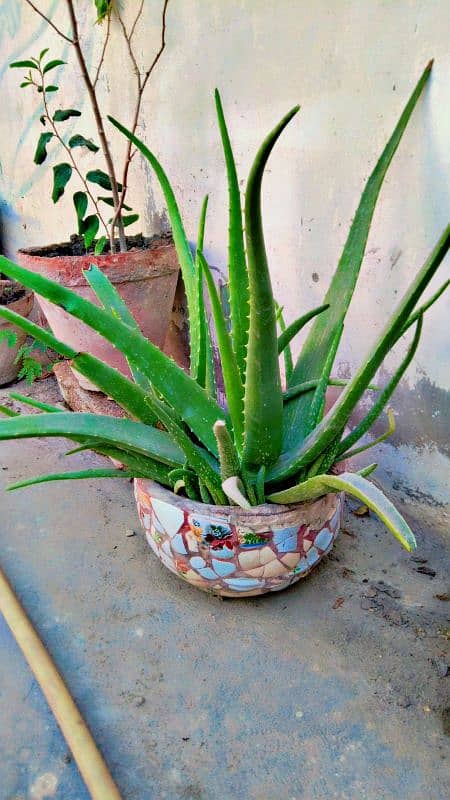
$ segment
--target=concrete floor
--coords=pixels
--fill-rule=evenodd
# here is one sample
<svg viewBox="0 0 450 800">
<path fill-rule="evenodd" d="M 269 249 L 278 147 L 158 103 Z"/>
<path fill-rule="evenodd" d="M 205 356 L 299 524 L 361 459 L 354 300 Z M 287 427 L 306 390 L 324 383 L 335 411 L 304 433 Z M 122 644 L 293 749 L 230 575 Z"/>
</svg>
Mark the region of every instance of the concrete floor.
<svg viewBox="0 0 450 800">
<path fill-rule="evenodd" d="M 5 495 L 1 488 L 14 480 L 63 467 L 61 441 L 0 443 L 0 561 L 66 680 L 97 741 L 126 800 L 341 800 L 444 800 L 448 795 L 448 747 L 446 739 L 448 604 L 435 596 L 446 593 L 444 538 L 449 516 L 430 500 L 419 504 L 402 491 L 392 492 L 416 532 L 420 546 L 416 554 L 436 573 L 435 577 L 416 572 L 422 565 L 401 549 L 373 516 L 358 518 L 348 506 L 344 531 L 331 554 L 310 578 L 283 593 L 262 598 L 220 601 L 185 585 L 157 562 L 141 534 L 129 482 L 113 481 L 48 484 Z M 0 800 L 87 800 L 88 795 L 52 715 L 4 622 L 0 621 L 1 657 L 0 686 Z M 86 454 L 73 457 L 72 465 L 100 463 L 102 459 Z M 33 395 L 56 393 L 51 380 L 36 385 Z M 126 536 L 127 529 L 136 529 L 137 536 Z"/>
</svg>

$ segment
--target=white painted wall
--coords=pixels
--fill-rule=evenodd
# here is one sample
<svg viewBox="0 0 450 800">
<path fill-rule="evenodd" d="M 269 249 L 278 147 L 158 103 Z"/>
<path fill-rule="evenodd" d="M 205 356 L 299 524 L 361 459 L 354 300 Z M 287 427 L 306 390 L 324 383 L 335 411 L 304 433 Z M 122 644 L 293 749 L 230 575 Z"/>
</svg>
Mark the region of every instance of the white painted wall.
<svg viewBox="0 0 450 800">
<path fill-rule="evenodd" d="M 382 191 L 357 292 L 339 357 L 342 375 L 359 363 L 407 284 L 428 253 L 450 216 L 450 4 L 445 0 L 314 0 L 277 0 L 170 0 L 166 51 L 147 93 L 141 135 L 164 163 L 176 190 L 189 233 L 194 238 L 203 194 L 210 193 L 210 207 L 206 238 L 209 255 L 221 267 L 226 263 L 226 181 L 214 112 L 213 89 L 220 87 L 243 185 L 254 154 L 264 135 L 293 104 L 300 102 L 301 112 L 284 135 L 270 161 L 264 186 L 264 212 L 268 250 L 275 289 L 289 320 L 320 302 L 337 262 L 362 188 L 428 58 L 436 58 L 431 81 L 418 105 Z M 62 52 L 61 43 L 20 0 L 5 0 L 0 6 L 2 105 L 0 124 L 0 195 L 6 220 L 6 249 L 64 239 L 72 230 L 71 193 L 54 208 L 49 198 L 51 174 L 31 164 L 37 125 L 28 123 L 36 102 L 29 90 L 17 91 L 17 72 L 5 68 L 10 59 L 28 56 L 49 45 L 56 56 Z M 404 384 L 402 398 L 414 406 L 415 386 L 421 389 L 410 425 L 413 444 L 433 449 L 433 440 L 442 439 L 443 394 L 432 396 L 432 385 L 449 390 L 448 300 L 442 300 L 427 320 L 419 354 Z M 113 35 L 102 91 L 106 109 L 126 124 L 130 119 L 134 83 L 119 36 Z M 145 164 L 136 159 L 132 173 L 133 199 L 142 212 L 146 231 L 157 231 L 164 212 L 163 198 Z M 138 54 L 146 64 L 158 42 L 160 1 L 146 0 L 144 20 L 138 39 Z M 100 30 L 91 26 L 90 3 L 78 3 L 90 61 L 94 65 L 100 49 Z M 84 103 L 78 68 L 72 57 L 71 78 L 63 83 L 64 103 Z M 65 3 L 41 0 L 40 8 L 56 10 L 55 19 L 64 27 Z M 448 259 L 432 289 L 448 277 Z M 388 371 L 399 361 L 400 351 L 386 362 Z M 124 143 L 112 132 L 116 153 Z M 137 8 L 137 0 L 124 0 L 129 9 Z M 430 420 L 422 431 L 421 413 Z M 95 133 L 83 123 L 82 133 Z"/>
</svg>

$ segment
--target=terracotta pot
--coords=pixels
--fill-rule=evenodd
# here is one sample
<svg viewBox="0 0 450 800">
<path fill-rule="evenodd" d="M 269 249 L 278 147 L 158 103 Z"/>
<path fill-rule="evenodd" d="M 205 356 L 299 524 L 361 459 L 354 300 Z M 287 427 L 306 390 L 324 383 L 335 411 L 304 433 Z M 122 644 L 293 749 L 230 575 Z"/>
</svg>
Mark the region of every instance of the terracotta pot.
<svg viewBox="0 0 450 800">
<path fill-rule="evenodd" d="M 192 501 L 174 494 L 153 481 L 135 479 L 135 490 L 138 512 L 150 546 L 165 566 L 180 577 L 202 590 L 228 597 L 245 597 L 283 589 L 307 575 L 331 548 L 340 528 L 343 495 L 329 494 L 315 501 L 289 506 L 271 505 L 267 504 L 248 511 L 235 507 L 212 506 Z"/>
<path fill-rule="evenodd" d="M 15 380 L 20 369 L 21 364 L 14 364 L 19 349 L 25 342 L 27 337 L 26 333 L 0 317 L 0 386 Z M 27 318 L 31 312 L 33 305 L 33 293 L 23 289 L 23 295 L 16 300 L 7 304 L 9 309 Z M 10 290 L 15 284 L 9 280 L 0 280 L 0 299 L 5 296 L 7 290 Z M 13 346 L 9 346 L 7 341 L 1 335 L 5 330 L 16 333 L 16 342 Z"/>
<path fill-rule="evenodd" d="M 21 265 L 75 291 L 78 295 L 98 303 L 82 272 L 92 264 L 96 264 L 116 287 L 147 338 L 159 347 L 164 345 L 172 309 L 179 268 L 175 249 L 171 237 L 154 237 L 145 241 L 146 248 L 132 249 L 125 253 L 105 254 L 100 256 L 88 255 L 72 255 L 72 243 L 18 251 L 17 258 Z M 78 351 L 89 352 L 129 376 L 130 372 L 124 356 L 102 337 L 63 310 L 38 296 L 39 303 L 55 336 Z M 84 389 L 99 391 L 92 383 L 78 373 L 76 378 Z"/>
</svg>

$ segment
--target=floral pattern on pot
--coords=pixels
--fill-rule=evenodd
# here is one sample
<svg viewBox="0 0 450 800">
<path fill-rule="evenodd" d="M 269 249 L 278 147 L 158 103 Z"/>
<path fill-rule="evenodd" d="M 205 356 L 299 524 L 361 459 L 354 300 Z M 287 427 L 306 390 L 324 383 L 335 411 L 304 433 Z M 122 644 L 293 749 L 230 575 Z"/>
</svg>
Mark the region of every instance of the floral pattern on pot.
<svg viewBox="0 0 450 800">
<path fill-rule="evenodd" d="M 340 529 L 343 495 L 330 494 L 318 500 L 293 506 L 263 505 L 248 511 L 235 507 L 210 506 L 178 496 L 149 480 L 135 479 L 135 493 L 139 516 L 151 548 L 167 568 L 194 586 L 214 594 L 231 597 L 252 596 L 283 589 L 307 575 L 331 548 Z"/>
</svg>

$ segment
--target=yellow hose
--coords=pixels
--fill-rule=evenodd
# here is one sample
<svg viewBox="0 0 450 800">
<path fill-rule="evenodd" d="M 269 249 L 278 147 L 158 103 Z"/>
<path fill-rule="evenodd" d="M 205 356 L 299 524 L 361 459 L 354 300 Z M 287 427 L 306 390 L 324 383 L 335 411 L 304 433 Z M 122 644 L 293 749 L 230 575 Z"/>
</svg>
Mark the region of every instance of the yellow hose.
<svg viewBox="0 0 450 800">
<path fill-rule="evenodd" d="M 14 593 L 6 577 L 0 567 L 0 610 L 13 634 L 40 686 L 59 725 L 93 800 L 121 800 L 119 792 L 87 726 L 80 714 L 64 682 L 46 649 L 36 633 L 23 608 Z"/>
</svg>

